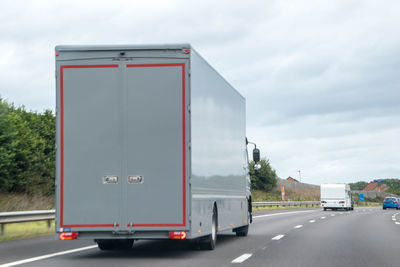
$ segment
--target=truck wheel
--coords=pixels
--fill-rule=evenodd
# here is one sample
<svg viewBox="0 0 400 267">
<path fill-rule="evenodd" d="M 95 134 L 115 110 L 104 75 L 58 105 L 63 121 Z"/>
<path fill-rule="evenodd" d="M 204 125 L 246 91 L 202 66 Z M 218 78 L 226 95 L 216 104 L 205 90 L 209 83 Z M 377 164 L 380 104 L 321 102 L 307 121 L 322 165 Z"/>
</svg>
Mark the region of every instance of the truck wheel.
<svg viewBox="0 0 400 267">
<path fill-rule="evenodd" d="M 214 250 L 216 245 L 217 233 L 217 214 L 216 207 L 214 207 L 213 212 L 212 219 L 211 234 L 204 238 L 205 239 L 200 240 L 200 248 L 204 250 Z"/>
<path fill-rule="evenodd" d="M 240 227 L 233 230 L 236 234 L 236 236 L 247 236 L 248 234 L 249 225 L 245 225 L 245 226 Z"/>
<path fill-rule="evenodd" d="M 129 249 L 133 247 L 134 240 L 132 239 L 123 239 L 119 240 L 109 239 L 102 239 L 98 240 L 94 240 L 96 241 L 100 250 L 118 250 Z"/>
<path fill-rule="evenodd" d="M 322 209 L 325 211 L 328 209 L 324 208 Z"/>
</svg>

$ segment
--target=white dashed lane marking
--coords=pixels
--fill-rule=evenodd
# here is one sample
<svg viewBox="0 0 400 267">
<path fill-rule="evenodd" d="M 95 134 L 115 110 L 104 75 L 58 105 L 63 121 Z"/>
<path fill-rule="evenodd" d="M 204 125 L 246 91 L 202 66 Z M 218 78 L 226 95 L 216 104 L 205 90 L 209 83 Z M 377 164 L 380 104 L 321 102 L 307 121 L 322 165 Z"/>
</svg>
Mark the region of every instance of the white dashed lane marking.
<svg viewBox="0 0 400 267">
<path fill-rule="evenodd" d="M 49 254 L 27 259 L 13 262 L 4 264 L 1 264 L 0 267 L 9 267 L 23 264 L 41 260 L 57 256 L 73 253 L 91 249 L 97 248 L 97 245 L 93 245 L 91 246 L 83 247 L 75 249 L 63 251 L 55 253 Z"/>
<path fill-rule="evenodd" d="M 273 237 L 272 240 L 279 240 L 285 236 L 283 235 L 280 235 Z"/>
<path fill-rule="evenodd" d="M 327 217 L 324 216 L 322 217 L 321 218 L 321 219 L 325 219 Z"/>
<path fill-rule="evenodd" d="M 243 262 L 252 256 L 252 254 L 248 253 L 246 253 L 242 255 L 232 261 L 232 263 L 241 263 Z"/>
<path fill-rule="evenodd" d="M 296 229 L 303 227 L 303 225 L 298 225 L 294 226 L 295 230 Z"/>
<path fill-rule="evenodd" d="M 313 223 L 315 222 L 315 220 L 311 220 L 308 222 Z"/>
</svg>

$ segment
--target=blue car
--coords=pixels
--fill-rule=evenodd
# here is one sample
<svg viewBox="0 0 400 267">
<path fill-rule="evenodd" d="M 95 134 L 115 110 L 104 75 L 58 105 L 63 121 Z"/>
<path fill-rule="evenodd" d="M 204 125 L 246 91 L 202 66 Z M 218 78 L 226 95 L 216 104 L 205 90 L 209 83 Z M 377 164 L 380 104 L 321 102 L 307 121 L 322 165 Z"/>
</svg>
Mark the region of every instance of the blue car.
<svg viewBox="0 0 400 267">
<path fill-rule="evenodd" d="M 398 199 L 394 197 L 386 197 L 383 202 L 383 209 L 390 208 L 396 208 L 398 211 L 400 207 L 399 206 L 399 199 Z"/>
</svg>

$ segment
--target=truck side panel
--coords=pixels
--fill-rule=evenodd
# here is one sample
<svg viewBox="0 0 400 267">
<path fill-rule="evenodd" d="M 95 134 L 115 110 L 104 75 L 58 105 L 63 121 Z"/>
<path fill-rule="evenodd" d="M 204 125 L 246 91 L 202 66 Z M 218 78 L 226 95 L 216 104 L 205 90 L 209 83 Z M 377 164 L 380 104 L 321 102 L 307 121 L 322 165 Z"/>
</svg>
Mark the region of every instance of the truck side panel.
<svg viewBox="0 0 400 267">
<path fill-rule="evenodd" d="M 192 204 L 192 232 L 195 236 L 209 234 L 213 204 L 217 204 L 219 230 L 235 228 L 246 224 L 247 213 L 246 190 L 246 169 L 247 165 L 245 148 L 245 99 L 227 82 L 202 58 L 192 49 L 191 56 L 191 140 L 192 145 L 191 158 Z"/>
</svg>

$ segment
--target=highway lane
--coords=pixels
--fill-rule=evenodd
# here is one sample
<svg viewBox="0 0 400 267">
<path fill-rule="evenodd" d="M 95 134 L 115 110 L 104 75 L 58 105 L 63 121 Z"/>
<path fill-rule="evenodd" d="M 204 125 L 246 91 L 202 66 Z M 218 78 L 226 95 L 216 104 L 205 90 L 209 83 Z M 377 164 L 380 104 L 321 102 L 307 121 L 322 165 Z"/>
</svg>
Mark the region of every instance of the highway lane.
<svg viewBox="0 0 400 267">
<path fill-rule="evenodd" d="M 270 242 L 264 247 L 254 252 L 251 258 L 244 262 L 241 266 L 262 266 L 268 263 L 267 266 L 305 266 L 309 267 L 316 266 L 400 266 L 400 258 L 399 254 L 400 248 L 400 228 L 396 221 L 400 219 L 400 215 L 398 211 L 384 211 L 380 208 L 365 208 L 363 209 L 358 209 L 354 212 L 340 214 L 340 212 L 327 212 L 326 219 L 316 218 L 316 223 L 304 222 L 303 227 L 299 229 L 294 228 L 287 233 L 284 237 L 277 242 Z"/>
<path fill-rule="evenodd" d="M 107 266 L 118 264 L 120 266 L 227 266 L 362 266 L 375 266 L 379 260 L 379 266 L 400 266 L 397 252 L 400 247 L 396 238 L 400 233 L 400 225 L 395 224 L 396 220 L 400 221 L 400 213 L 393 222 L 392 214 L 399 213 L 393 210 L 384 211 L 378 208 L 360 208 L 349 212 L 335 211 L 323 211 L 319 209 L 277 211 L 259 213 L 251 226 L 248 237 L 237 237 L 231 233 L 225 233 L 218 236 L 217 248 L 213 251 L 202 251 L 197 249 L 195 244 L 179 241 L 140 241 L 134 244 L 134 249 L 127 251 L 103 251 L 93 248 L 82 251 L 48 258 L 24 264 L 23 266 Z M 93 241 L 57 241 L 52 237 L 43 237 L 27 240 L 12 241 L 0 243 L 0 264 L 66 250 L 93 245 Z M 380 229 L 379 233 L 369 234 L 371 229 Z M 398 249 L 393 251 L 392 244 Z"/>
</svg>

